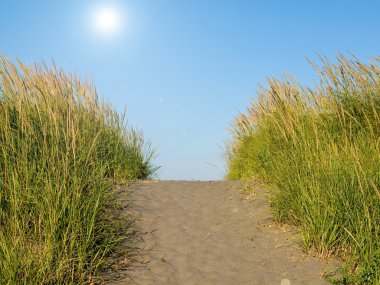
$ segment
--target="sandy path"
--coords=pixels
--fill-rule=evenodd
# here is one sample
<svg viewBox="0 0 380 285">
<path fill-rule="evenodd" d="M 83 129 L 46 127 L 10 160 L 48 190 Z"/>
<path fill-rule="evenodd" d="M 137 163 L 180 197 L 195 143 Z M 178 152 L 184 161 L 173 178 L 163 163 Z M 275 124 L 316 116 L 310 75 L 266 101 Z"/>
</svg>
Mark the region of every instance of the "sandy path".
<svg viewBox="0 0 380 285">
<path fill-rule="evenodd" d="M 324 269 L 321 261 L 304 254 L 297 244 L 298 241 L 292 233 L 273 224 L 264 189 L 258 189 L 254 198 L 248 199 L 237 190 L 236 183 L 223 181 L 211 182 L 187 181 L 149 181 L 135 187 L 131 194 L 131 208 L 136 220 L 136 228 L 143 233 L 143 240 L 137 245 L 140 249 L 138 259 L 128 268 L 128 277 L 108 284 L 170 285 L 213 284 L 253 285 L 258 284 L 328 284 L 320 277 Z"/>
</svg>

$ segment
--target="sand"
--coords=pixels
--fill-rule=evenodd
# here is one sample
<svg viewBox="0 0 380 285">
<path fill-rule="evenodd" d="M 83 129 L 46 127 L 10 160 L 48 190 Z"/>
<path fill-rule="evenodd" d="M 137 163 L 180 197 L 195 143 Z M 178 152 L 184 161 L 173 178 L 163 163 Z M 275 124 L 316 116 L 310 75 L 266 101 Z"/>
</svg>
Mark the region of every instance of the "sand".
<svg viewBox="0 0 380 285">
<path fill-rule="evenodd" d="M 133 187 L 130 197 L 130 211 L 136 220 L 135 226 L 139 233 L 140 241 L 136 244 L 137 250 L 133 262 L 124 273 L 124 279 L 110 281 L 106 284 L 119 285 L 135 284 L 144 285 L 151 285 L 230 284 L 236 285 L 275 284 L 281 285 L 312 284 L 328 284 L 322 277 L 326 264 L 322 260 L 306 255 L 299 246 L 299 238 L 293 228 L 275 224 L 268 204 L 267 191 L 258 185 L 253 196 L 242 194 L 236 182 L 218 181 L 209 182 L 193 181 L 149 181 Z"/>
</svg>

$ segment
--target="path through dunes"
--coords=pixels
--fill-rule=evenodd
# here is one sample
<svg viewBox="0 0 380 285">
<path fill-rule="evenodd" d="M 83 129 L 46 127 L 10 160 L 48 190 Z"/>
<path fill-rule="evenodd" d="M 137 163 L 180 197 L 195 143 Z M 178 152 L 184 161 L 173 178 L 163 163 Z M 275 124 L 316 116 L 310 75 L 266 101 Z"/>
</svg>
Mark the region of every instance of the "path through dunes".
<svg viewBox="0 0 380 285">
<path fill-rule="evenodd" d="M 283 284 L 328 284 L 321 277 L 325 267 L 321 261 L 305 255 L 299 247 L 295 234 L 273 223 L 265 191 L 257 188 L 255 196 L 248 198 L 239 192 L 236 182 L 217 181 L 213 182 L 187 181 L 148 181 L 134 187 L 130 197 L 132 215 L 136 218 L 136 229 L 142 233 L 142 240 L 138 243 L 139 253 L 127 272 L 128 277 L 107 284 L 121 285 L 128 284 L 151 285 L 224 284 L 244 285 Z"/>
</svg>

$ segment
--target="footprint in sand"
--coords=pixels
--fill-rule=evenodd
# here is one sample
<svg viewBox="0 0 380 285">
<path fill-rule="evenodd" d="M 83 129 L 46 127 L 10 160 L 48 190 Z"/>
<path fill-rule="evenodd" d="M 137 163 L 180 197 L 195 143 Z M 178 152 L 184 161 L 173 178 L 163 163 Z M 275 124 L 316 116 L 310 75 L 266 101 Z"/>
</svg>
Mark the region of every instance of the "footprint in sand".
<svg viewBox="0 0 380 285">
<path fill-rule="evenodd" d="M 111 281 L 106 284 L 172 285 L 205 285 L 209 284 L 222 285 L 267 285 L 329 284 L 321 277 L 325 267 L 320 261 L 311 257 L 306 257 L 295 241 L 295 234 L 275 226 L 267 200 L 267 192 L 258 185 L 253 199 L 247 199 L 238 191 L 237 182 L 158 181 L 160 182 L 145 182 L 138 186 L 134 186 L 130 195 L 129 208 L 136 217 L 135 227 L 142 234 L 136 254 L 144 258 L 129 266 L 124 279 Z"/>
<path fill-rule="evenodd" d="M 291 285 L 291 284 L 290 280 L 286 279 L 282 279 L 281 282 L 281 284 L 279 285 Z"/>
</svg>

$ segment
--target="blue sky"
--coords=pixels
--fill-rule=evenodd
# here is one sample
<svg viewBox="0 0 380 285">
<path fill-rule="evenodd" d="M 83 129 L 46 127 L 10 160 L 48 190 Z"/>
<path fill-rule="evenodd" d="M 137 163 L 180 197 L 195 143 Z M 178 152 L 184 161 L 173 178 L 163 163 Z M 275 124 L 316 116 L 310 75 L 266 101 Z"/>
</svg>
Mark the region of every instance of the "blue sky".
<svg viewBox="0 0 380 285">
<path fill-rule="evenodd" d="M 235 115 L 247 107 L 250 98 L 254 98 L 258 83 L 264 83 L 267 76 L 280 76 L 285 73 L 295 75 L 303 84 L 311 84 L 317 77 L 305 58 L 317 59 L 316 52 L 332 58 L 339 52 L 351 51 L 360 58 L 379 56 L 380 40 L 380 1 L 305 1 L 180 0 L 80 1 L 32 1 L 2 0 L 0 11 L 0 50 L 10 57 L 29 63 L 54 60 L 57 65 L 93 79 L 99 93 L 121 111 L 127 106 L 128 123 L 141 129 L 157 149 L 159 155 L 156 161 L 162 167 L 159 173 L 160 179 L 196 179 L 205 180 L 222 178 L 225 171 L 222 157 L 224 141 L 229 138 L 228 128 Z M 123 20 L 122 29 L 112 37 L 96 34 L 91 27 L 89 16 L 96 5 L 110 5 L 117 8 Z"/>
</svg>

